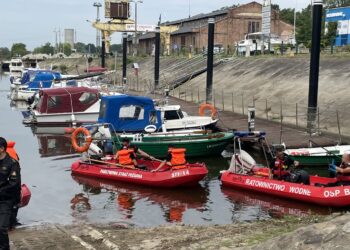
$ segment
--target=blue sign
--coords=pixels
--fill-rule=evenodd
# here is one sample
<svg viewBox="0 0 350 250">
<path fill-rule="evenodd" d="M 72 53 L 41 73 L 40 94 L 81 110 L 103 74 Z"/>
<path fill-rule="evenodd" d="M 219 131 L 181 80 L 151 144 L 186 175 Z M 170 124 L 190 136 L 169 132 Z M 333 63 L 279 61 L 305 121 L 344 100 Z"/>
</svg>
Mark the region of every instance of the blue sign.
<svg viewBox="0 0 350 250">
<path fill-rule="evenodd" d="M 349 45 L 350 43 L 350 7 L 344 7 L 342 8 L 327 9 L 326 12 L 326 33 L 328 29 L 328 24 L 331 22 L 337 22 L 337 35 L 335 40 L 335 44 L 336 46 L 340 46 Z"/>
</svg>

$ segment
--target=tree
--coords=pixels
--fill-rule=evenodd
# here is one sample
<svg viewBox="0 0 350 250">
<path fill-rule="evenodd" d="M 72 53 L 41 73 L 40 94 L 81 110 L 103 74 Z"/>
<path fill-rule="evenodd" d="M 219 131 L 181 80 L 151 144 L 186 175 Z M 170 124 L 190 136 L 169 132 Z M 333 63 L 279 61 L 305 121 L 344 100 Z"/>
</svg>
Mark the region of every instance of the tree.
<svg viewBox="0 0 350 250">
<path fill-rule="evenodd" d="M 27 54 L 28 53 L 26 47 L 26 45 L 22 43 L 14 43 L 12 46 L 11 51 L 11 55 L 12 57 L 21 56 L 21 57 Z"/>
<path fill-rule="evenodd" d="M 68 43 L 64 43 L 63 46 L 63 51 L 66 56 L 70 56 L 72 53 L 72 49 L 70 44 Z"/>
<path fill-rule="evenodd" d="M 311 5 L 309 5 L 300 12 L 297 13 L 297 22 L 296 20 L 297 32 L 296 37 L 297 43 L 302 44 L 309 48 L 311 45 L 312 24 L 311 11 Z"/>
<path fill-rule="evenodd" d="M 120 44 L 112 44 L 110 47 L 110 51 L 114 53 L 116 52 L 121 53 L 122 53 L 122 45 Z"/>
<path fill-rule="evenodd" d="M 278 4 L 271 4 L 272 11 L 273 10 L 274 10 L 278 12 L 280 11 L 280 8 Z"/>
<path fill-rule="evenodd" d="M 343 7 L 350 6 L 350 0 L 326 0 L 325 3 L 326 7 L 331 8 L 339 7 Z"/>
<path fill-rule="evenodd" d="M 46 54 L 50 55 L 54 54 L 54 50 L 55 50 L 53 46 L 48 42 L 44 45 L 43 45 L 40 47 L 35 48 L 33 51 L 34 54 Z"/>
<path fill-rule="evenodd" d="M 11 54 L 10 50 L 6 47 L 2 47 L 4 48 L 0 48 L 0 60 L 9 59 L 11 58 Z"/>
<path fill-rule="evenodd" d="M 324 37 L 323 36 L 325 46 L 332 46 L 334 43 L 335 39 L 337 35 L 337 26 L 338 26 L 337 22 L 329 22 L 327 26 L 327 32 L 325 32 Z"/>
<path fill-rule="evenodd" d="M 280 19 L 285 22 L 290 24 L 294 24 L 294 9 L 288 8 L 286 9 L 284 9 L 280 10 L 279 15 L 280 15 Z"/>
<path fill-rule="evenodd" d="M 75 48 L 78 54 L 79 53 L 84 53 L 88 52 L 86 50 L 86 44 L 82 43 L 83 42 L 79 42 L 75 44 Z"/>
<path fill-rule="evenodd" d="M 85 48 L 86 52 L 91 54 L 95 54 L 96 52 L 96 46 L 94 44 L 90 43 L 86 45 Z"/>
</svg>

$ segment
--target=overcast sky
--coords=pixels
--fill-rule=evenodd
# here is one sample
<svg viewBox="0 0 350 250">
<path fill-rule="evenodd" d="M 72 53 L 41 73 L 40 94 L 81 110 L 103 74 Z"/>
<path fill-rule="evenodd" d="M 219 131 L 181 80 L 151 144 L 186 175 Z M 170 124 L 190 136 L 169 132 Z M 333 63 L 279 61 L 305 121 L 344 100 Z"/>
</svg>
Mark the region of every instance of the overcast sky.
<svg viewBox="0 0 350 250">
<path fill-rule="evenodd" d="M 32 49 L 47 42 L 54 44 L 54 29 L 72 28 L 76 29 L 77 35 L 77 40 L 86 43 L 95 43 L 96 39 L 96 32 L 86 20 L 92 20 L 96 18 L 96 9 L 92 6 L 95 0 L 8 0 L 4 0 L 0 9 L 0 47 L 9 47 L 16 42 L 24 42 L 28 49 Z M 143 0 L 143 4 L 139 4 L 138 19 L 139 24 L 156 24 L 161 13 L 163 22 L 188 17 L 189 13 L 189 1 L 191 8 L 191 15 L 208 12 L 226 6 L 251 2 L 251 0 L 176 0 L 172 1 L 166 0 Z M 301 9 L 311 2 L 308 0 L 272 0 L 272 2 L 278 4 L 283 8 L 294 8 Z M 120 39 L 118 35 L 112 35 L 112 43 L 119 43 Z M 103 3 L 103 0 L 97 0 Z M 257 0 L 259 3 L 263 0 Z M 104 10 L 101 15 L 104 16 Z"/>
</svg>

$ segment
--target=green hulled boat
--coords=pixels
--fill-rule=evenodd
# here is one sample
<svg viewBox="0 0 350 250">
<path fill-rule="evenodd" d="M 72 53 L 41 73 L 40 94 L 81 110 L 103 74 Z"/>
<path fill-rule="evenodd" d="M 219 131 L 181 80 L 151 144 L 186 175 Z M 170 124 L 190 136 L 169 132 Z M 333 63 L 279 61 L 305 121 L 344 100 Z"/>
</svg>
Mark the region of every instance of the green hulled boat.
<svg viewBox="0 0 350 250">
<path fill-rule="evenodd" d="M 301 165 L 306 166 L 322 166 L 330 164 L 333 160 L 337 164 L 341 163 L 342 155 L 346 152 L 350 152 L 350 145 L 343 145 L 341 146 L 322 147 L 314 148 L 307 148 L 293 149 L 289 149 L 284 151 L 289 157 L 296 161 L 299 161 Z"/>
<path fill-rule="evenodd" d="M 122 138 L 129 138 L 132 145 L 134 145 L 151 155 L 158 158 L 162 158 L 166 156 L 168 151 L 168 145 L 171 144 L 179 148 L 186 148 L 186 156 L 189 157 L 220 155 L 230 142 L 232 142 L 234 136 L 232 132 L 221 132 L 213 133 L 202 131 L 185 131 L 181 132 L 177 131 L 175 132 L 140 134 L 124 134 L 112 136 L 114 144 L 118 149 L 121 145 Z"/>
</svg>

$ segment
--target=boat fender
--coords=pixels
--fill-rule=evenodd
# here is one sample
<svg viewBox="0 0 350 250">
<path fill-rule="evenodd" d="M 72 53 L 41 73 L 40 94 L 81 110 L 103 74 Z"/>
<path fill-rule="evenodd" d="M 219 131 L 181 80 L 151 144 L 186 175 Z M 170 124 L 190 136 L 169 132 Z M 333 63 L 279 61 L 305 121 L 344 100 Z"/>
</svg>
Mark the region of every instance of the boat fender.
<svg viewBox="0 0 350 250">
<path fill-rule="evenodd" d="M 205 103 L 203 104 L 201 104 L 199 108 L 199 115 L 201 116 L 205 116 L 205 112 L 206 110 L 210 110 L 211 112 L 211 117 L 214 121 L 217 117 L 218 113 L 217 114 L 217 110 L 213 105 Z"/>
<path fill-rule="evenodd" d="M 72 134 L 72 135 L 71 139 L 73 148 L 78 152 L 80 152 L 80 153 L 88 151 L 89 148 L 91 144 L 92 140 L 91 134 L 90 134 L 89 130 L 83 127 L 79 127 L 81 128 L 77 128 Z M 81 146 L 79 146 L 77 139 L 78 135 L 82 133 L 83 134 L 84 134 L 85 139 L 85 143 Z"/>
<path fill-rule="evenodd" d="M 149 125 L 145 127 L 144 130 L 144 131 L 148 133 L 152 133 L 156 132 L 157 128 L 155 125 Z"/>
</svg>

